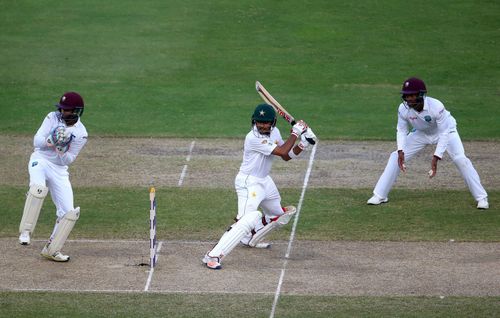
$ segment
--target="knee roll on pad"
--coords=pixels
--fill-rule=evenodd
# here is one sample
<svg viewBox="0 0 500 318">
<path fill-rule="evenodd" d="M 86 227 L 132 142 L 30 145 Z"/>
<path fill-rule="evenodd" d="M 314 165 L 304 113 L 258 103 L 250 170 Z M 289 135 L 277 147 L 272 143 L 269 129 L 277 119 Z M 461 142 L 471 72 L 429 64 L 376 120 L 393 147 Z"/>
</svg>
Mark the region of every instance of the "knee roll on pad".
<svg viewBox="0 0 500 318">
<path fill-rule="evenodd" d="M 223 257 L 228 255 L 241 240 L 244 237 L 252 230 L 255 223 L 258 220 L 262 217 L 262 213 L 259 211 L 254 211 L 244 215 L 241 219 L 231 226 L 231 227 L 221 238 L 217 244 L 208 254 L 209 256 L 214 257 L 219 257 L 222 259 Z"/>
<path fill-rule="evenodd" d="M 258 221 L 262 218 L 263 214 L 259 211 L 253 211 L 248 213 L 247 213 L 237 222 L 232 226 L 233 228 L 238 227 L 245 231 L 248 234 L 253 228 Z"/>
<path fill-rule="evenodd" d="M 62 219 L 60 220 L 55 232 L 52 240 L 48 246 L 48 251 L 51 255 L 61 250 L 63 246 L 74 226 L 76 222 L 79 218 L 80 213 L 80 209 L 79 207 L 66 213 Z"/>
<path fill-rule="evenodd" d="M 249 242 L 249 246 L 255 247 L 257 243 L 263 240 L 266 235 L 277 228 L 281 227 L 289 223 L 290 220 L 296 212 L 296 207 L 289 206 L 287 211 L 283 214 L 277 219 L 267 224 L 255 234 Z"/>
<path fill-rule="evenodd" d="M 27 194 L 22 218 L 19 229 L 19 232 L 28 231 L 33 234 L 39 215 L 40 211 L 42 207 L 44 200 L 48 193 L 48 188 L 42 185 L 32 185 L 29 190 Z"/>
</svg>

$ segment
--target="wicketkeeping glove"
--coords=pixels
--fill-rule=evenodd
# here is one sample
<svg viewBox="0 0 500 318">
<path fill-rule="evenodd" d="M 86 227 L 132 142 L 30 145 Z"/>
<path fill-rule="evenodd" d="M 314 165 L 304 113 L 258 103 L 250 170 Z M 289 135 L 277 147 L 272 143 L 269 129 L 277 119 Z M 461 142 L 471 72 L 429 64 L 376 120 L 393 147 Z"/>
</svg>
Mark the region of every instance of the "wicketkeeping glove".
<svg viewBox="0 0 500 318">
<path fill-rule="evenodd" d="M 62 153 L 66 152 L 69 148 L 69 146 L 74 136 L 70 133 L 68 132 L 64 126 L 58 126 L 51 131 L 47 139 L 47 143 L 55 147 L 57 151 Z"/>
</svg>

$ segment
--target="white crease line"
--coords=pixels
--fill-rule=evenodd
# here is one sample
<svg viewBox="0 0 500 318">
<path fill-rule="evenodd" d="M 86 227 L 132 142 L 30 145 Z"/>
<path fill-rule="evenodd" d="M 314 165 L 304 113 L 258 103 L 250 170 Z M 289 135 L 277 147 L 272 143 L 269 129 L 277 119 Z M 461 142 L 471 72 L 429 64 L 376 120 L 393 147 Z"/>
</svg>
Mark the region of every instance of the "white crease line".
<svg viewBox="0 0 500 318">
<path fill-rule="evenodd" d="M 276 307 L 278 302 L 285 273 L 291 251 L 297 225 L 303 201 L 312 169 L 314 158 L 316 152 L 317 144 L 315 144 L 313 148 L 310 156 L 307 170 L 305 176 L 299 201 L 297 208 L 297 211 L 292 228 L 287 249 L 286 251 L 285 258 L 281 272 L 273 303 L 272 308 L 270 315 L 270 318 L 274 318 Z"/>
<path fill-rule="evenodd" d="M 188 164 L 185 164 L 182 170 L 178 184 L 178 186 L 181 186 L 183 182 L 187 169 Z M 188 155 L 186 159 L 187 162 L 189 162 L 191 158 L 192 153 L 195 143 L 194 139 L 191 143 Z"/>
<path fill-rule="evenodd" d="M 146 292 L 148 291 L 151 284 L 154 271 L 154 267 L 152 267 L 151 269 L 150 267 L 149 273 L 144 290 Z M 156 264 L 158 263 L 159 255 L 162 245 L 163 242 L 160 241 L 157 247 L 156 252 Z"/>
</svg>

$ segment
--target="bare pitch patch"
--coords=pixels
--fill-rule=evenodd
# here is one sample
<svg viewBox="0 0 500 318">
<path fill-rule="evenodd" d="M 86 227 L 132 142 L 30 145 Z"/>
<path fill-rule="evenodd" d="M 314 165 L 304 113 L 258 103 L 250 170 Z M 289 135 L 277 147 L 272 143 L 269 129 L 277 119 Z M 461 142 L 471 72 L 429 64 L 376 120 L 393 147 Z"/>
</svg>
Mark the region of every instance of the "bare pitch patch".
<svg viewBox="0 0 500 318">
<path fill-rule="evenodd" d="M 86 147 L 70 170 L 73 186 L 137 186 L 146 187 L 152 183 L 158 186 L 173 187 L 178 186 L 184 166 L 188 165 L 182 185 L 186 187 L 213 187 L 232 188 L 242 157 L 242 140 L 230 139 L 183 139 L 161 138 L 109 138 L 91 137 Z M 394 142 L 319 141 L 318 147 L 308 187 L 347 188 L 372 188 L 383 170 L 390 153 L 394 148 Z M 408 188 L 432 188 L 467 189 L 458 171 L 447 155 L 439 164 L 437 176 L 430 181 L 427 176 L 433 151 L 433 147 L 427 147 L 419 156 L 408 163 L 408 172 L 401 175 L 395 187 Z M 0 142 L 4 150 L 0 155 L 2 160 L 0 185 L 26 186 L 28 182 L 27 164 L 32 148 L 32 138 L 24 137 L 0 136 Z M 466 151 L 476 168 L 486 189 L 500 189 L 500 167 L 496 163 L 500 153 L 500 142 L 465 142 Z M 277 159 L 273 167 L 272 176 L 279 187 L 301 187 L 307 164 L 309 153 L 307 152 L 297 160 L 286 162 Z M 187 158 L 191 151 L 190 159 L 187 163 Z M 195 145 L 190 149 L 193 140 Z"/>
<path fill-rule="evenodd" d="M 484 295 L 500 295 L 498 243 L 419 243 L 397 242 L 321 242 L 299 241 L 294 243 L 281 290 L 281 294 L 316 295 L 456 295 L 473 296 Z M 241 161 L 242 141 L 225 139 L 215 140 L 204 139 L 196 140 L 191 150 L 192 139 L 135 138 L 103 138 L 93 137 L 71 170 L 73 186 L 147 186 L 153 183 L 157 186 L 176 187 L 183 169 L 187 165 L 183 186 L 233 188 L 233 181 Z M 19 245 L 16 238 L 0 239 L 1 266 L 10 269 L 0 272 L 0 290 L 31 290 L 143 292 L 148 280 L 148 241 L 68 241 L 64 251 L 72 256 L 70 263 L 55 263 L 39 256 L 43 243 L 36 240 L 32 246 L 24 247 Z M 239 247 L 224 260 L 224 269 L 220 271 L 207 270 L 201 263 L 201 258 L 214 242 L 164 242 L 149 288 L 150 292 L 213 293 L 255 293 L 274 294 L 284 265 L 287 243 L 276 243 L 271 250 L 258 250 Z M 395 142 L 366 142 L 320 141 L 308 186 L 335 188 L 372 188 L 381 173 Z M 440 164 L 437 177 L 430 181 L 426 176 L 433 151 L 430 147 L 409 164 L 409 171 L 398 180 L 397 187 L 466 189 L 457 170 L 447 157 Z M 31 138 L 0 136 L 3 146 L 0 185 L 27 186 L 28 181 L 27 164 L 31 150 Z M 500 189 L 499 167 L 495 164 L 500 154 L 500 144 L 492 142 L 465 143 L 466 151 L 476 167 L 486 189 Z M 276 160 L 272 174 L 279 187 L 302 187 L 308 160 L 307 153 L 298 160 L 286 163 Z M 187 163 L 189 151 L 193 154 Z"/>
<path fill-rule="evenodd" d="M 439 243 L 369 242 L 323 242 L 301 241 L 294 244 L 292 254 L 286 269 L 281 294 L 300 295 L 385 296 L 403 295 L 464 296 L 500 296 L 500 269 L 498 265 L 498 245 L 494 243 Z M 68 241 L 65 251 L 73 257 L 68 263 L 56 263 L 43 258 L 38 254 L 44 242 L 36 242 L 31 246 L 20 246 L 14 238 L 0 239 L 0 250 L 3 254 L 2 267 L 10 270 L 0 272 L 0 290 L 40 290 L 109 292 L 143 292 L 148 279 L 148 266 L 143 266 L 148 260 L 148 241 Z M 261 250 L 238 247 L 225 259 L 222 270 L 214 271 L 202 265 L 201 258 L 214 242 L 197 242 L 163 241 L 157 265 L 152 275 L 148 291 L 166 293 L 242 293 L 275 294 L 283 266 L 287 243 L 275 242 L 271 249 Z"/>
</svg>

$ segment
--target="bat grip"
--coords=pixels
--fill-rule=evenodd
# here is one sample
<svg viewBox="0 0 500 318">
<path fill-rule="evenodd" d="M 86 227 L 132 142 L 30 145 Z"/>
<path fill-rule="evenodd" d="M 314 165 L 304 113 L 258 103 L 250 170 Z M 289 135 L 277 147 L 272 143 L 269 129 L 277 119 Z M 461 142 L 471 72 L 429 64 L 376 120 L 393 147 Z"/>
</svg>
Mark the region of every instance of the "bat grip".
<svg viewBox="0 0 500 318">
<path fill-rule="evenodd" d="M 314 139 L 310 138 L 305 137 L 307 138 L 306 139 L 311 145 L 315 145 L 316 141 Z"/>
</svg>

